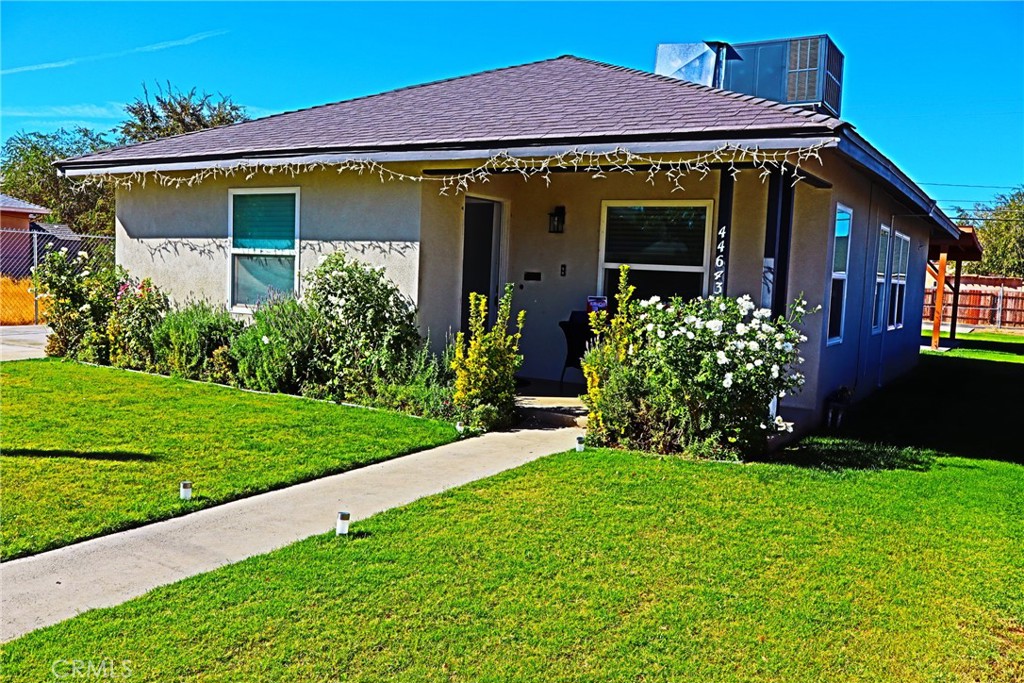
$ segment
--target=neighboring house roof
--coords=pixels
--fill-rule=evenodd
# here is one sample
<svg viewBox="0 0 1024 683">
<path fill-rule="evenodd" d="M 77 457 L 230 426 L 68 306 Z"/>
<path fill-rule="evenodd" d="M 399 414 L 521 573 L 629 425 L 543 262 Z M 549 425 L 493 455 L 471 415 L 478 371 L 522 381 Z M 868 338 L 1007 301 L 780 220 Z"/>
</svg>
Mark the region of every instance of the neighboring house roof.
<svg viewBox="0 0 1024 683">
<path fill-rule="evenodd" d="M 64 224 L 36 222 L 31 222 L 29 226 L 30 231 L 48 235 L 64 241 L 81 241 L 81 235 L 77 234 L 68 226 Z"/>
<path fill-rule="evenodd" d="M 724 140 L 766 150 L 772 143 L 797 147 L 824 141 L 906 197 L 940 231 L 957 237 L 957 228 L 926 193 L 844 121 L 798 107 L 645 72 L 567 55 L 563 57 L 463 76 L 230 125 L 107 150 L 55 163 L 67 175 L 200 168 L 262 159 L 269 163 L 324 160 L 332 154 L 377 160 L 474 158 L 508 150 L 524 155 L 544 155 L 543 145 L 549 149 L 627 145 L 634 151 L 667 152 L 717 149 Z"/>
<path fill-rule="evenodd" d="M 52 212 L 47 208 L 0 193 L 0 211 L 14 213 L 22 213 L 36 215 L 45 215 Z"/>
<path fill-rule="evenodd" d="M 655 137 L 710 136 L 726 132 L 754 137 L 770 132 L 822 133 L 843 125 L 839 120 L 796 107 L 640 71 L 570 56 L 473 74 L 212 129 L 104 151 L 64 162 L 63 166 L 146 160 L 172 160 L 321 151 L 346 151 L 422 147 L 466 148 L 480 145 Z"/>
</svg>

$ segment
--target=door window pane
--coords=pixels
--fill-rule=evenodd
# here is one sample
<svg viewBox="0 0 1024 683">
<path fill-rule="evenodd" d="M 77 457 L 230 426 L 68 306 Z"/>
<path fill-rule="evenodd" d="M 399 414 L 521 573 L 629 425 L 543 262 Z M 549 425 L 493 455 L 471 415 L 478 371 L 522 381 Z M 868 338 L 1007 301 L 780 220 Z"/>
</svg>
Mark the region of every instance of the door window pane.
<svg viewBox="0 0 1024 683">
<path fill-rule="evenodd" d="M 852 215 L 849 211 L 839 207 L 836 214 L 835 225 L 835 238 L 833 264 L 833 273 L 846 273 L 848 260 L 848 253 Z"/>
<path fill-rule="evenodd" d="M 845 279 L 833 279 L 831 288 L 829 312 L 828 333 L 829 339 L 836 339 L 841 338 L 842 334 L 843 311 L 846 283 Z"/>
</svg>

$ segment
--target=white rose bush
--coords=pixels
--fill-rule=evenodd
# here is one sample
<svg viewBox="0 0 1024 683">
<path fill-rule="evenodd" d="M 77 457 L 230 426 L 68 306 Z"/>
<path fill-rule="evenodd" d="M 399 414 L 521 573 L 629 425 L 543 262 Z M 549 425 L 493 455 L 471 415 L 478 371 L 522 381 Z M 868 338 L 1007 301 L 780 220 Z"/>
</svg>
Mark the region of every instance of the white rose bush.
<svg viewBox="0 0 1024 683">
<path fill-rule="evenodd" d="M 795 300 L 786 315 L 773 318 L 770 310 L 756 307 L 749 296 L 700 298 L 687 301 L 677 298 L 664 301 L 657 297 L 635 303 L 624 267 L 614 319 L 600 313 L 592 317 L 598 338 L 584 358 L 584 371 L 587 378 L 591 438 L 595 443 L 666 452 L 684 451 L 713 457 L 734 456 L 762 451 L 773 433 L 792 431 L 794 425 L 772 415 L 773 400 L 798 391 L 804 383 L 799 345 L 807 340 L 800 329 L 808 311 L 806 301 Z"/>
</svg>

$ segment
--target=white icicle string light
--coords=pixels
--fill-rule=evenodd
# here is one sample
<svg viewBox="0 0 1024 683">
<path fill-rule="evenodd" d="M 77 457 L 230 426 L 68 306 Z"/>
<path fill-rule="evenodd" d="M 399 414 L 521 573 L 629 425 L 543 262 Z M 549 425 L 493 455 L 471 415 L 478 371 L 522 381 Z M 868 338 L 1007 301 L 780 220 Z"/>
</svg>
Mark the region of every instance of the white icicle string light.
<svg viewBox="0 0 1024 683">
<path fill-rule="evenodd" d="M 775 171 L 789 164 L 794 185 L 805 177 L 799 172 L 803 163 L 813 160 L 821 164 L 820 151 L 828 145 L 823 142 L 802 148 L 766 151 L 734 144 L 728 144 L 688 159 L 669 160 L 636 154 L 624 148 L 603 152 L 572 150 L 542 158 L 522 158 L 501 151 L 473 169 L 449 175 L 413 175 L 393 170 L 374 160 L 350 160 L 263 164 L 258 160 L 240 162 L 234 166 L 199 169 L 188 175 L 169 174 L 159 171 L 138 171 L 121 174 L 99 174 L 74 178 L 79 185 L 109 183 L 115 187 L 129 189 L 136 185 L 145 187 L 148 181 L 172 188 L 191 187 L 210 179 L 242 176 L 248 182 L 261 173 L 286 175 L 291 178 L 310 172 L 334 170 L 338 173 L 352 172 L 377 176 L 381 181 L 438 182 L 440 195 L 466 193 L 472 183 L 487 183 L 491 174 L 518 173 L 525 181 L 540 176 L 549 187 L 554 169 L 567 168 L 588 173 L 595 179 L 607 178 L 608 173 L 646 174 L 645 181 L 652 185 L 662 173 L 673 186 L 672 191 L 684 191 L 683 181 L 691 173 L 698 172 L 705 178 L 716 164 L 728 164 L 724 171 L 736 178 L 740 170 L 735 164 L 751 164 L 763 182 Z"/>
</svg>

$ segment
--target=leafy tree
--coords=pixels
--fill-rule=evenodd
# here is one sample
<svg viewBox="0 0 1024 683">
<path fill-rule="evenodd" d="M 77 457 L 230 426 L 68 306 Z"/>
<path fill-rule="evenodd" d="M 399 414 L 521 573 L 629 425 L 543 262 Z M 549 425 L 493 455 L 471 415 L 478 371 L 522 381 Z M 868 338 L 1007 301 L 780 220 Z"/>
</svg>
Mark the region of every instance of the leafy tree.
<svg viewBox="0 0 1024 683">
<path fill-rule="evenodd" d="M 72 129 L 61 129 L 53 133 L 21 132 L 8 139 L 0 151 L 0 192 L 49 208 L 52 212 L 45 220 L 67 224 L 78 233 L 112 235 L 114 230 L 114 192 L 112 187 L 80 182 L 60 176 L 53 164 L 56 160 L 88 154 L 110 147 L 112 142 L 103 134 L 81 127 Z M 161 86 L 152 101 L 149 92 L 143 84 L 143 96 L 125 107 L 128 117 L 114 131 L 123 145 L 249 120 L 243 108 L 222 95 L 217 102 L 208 93 L 197 94 L 196 88 L 186 91 L 176 89 L 168 82 L 165 89 Z"/>
<path fill-rule="evenodd" d="M 1024 277 L 1024 186 L 1017 188 L 1007 195 L 997 195 L 995 203 L 991 206 L 979 205 L 970 213 L 960 211 L 962 222 L 975 225 L 979 239 L 984 250 L 982 261 L 975 263 L 965 263 L 965 271 L 983 275 L 997 275 L 1013 277 Z"/>
<path fill-rule="evenodd" d="M 157 92 L 151 100 L 148 88 L 143 83 L 143 96 L 125 106 L 125 110 L 129 117 L 119 125 L 117 131 L 122 142 L 126 144 L 141 142 L 245 121 L 249 119 L 243 107 L 232 102 L 228 96 L 220 95 L 219 101 L 214 101 L 213 96 L 205 91 L 198 95 L 195 87 L 187 91 L 174 88 L 168 81 L 165 88 L 157 83 Z"/>
<path fill-rule="evenodd" d="M 110 146 L 103 134 L 84 128 L 62 129 L 52 133 L 20 132 L 8 139 L 0 150 L 0 189 L 5 194 L 49 208 L 53 212 L 45 219 L 51 222 L 67 223 L 77 232 L 88 234 L 113 234 L 114 222 L 114 202 L 113 189 L 74 181 L 58 174 L 53 162 L 59 159 L 96 152 Z"/>
</svg>

